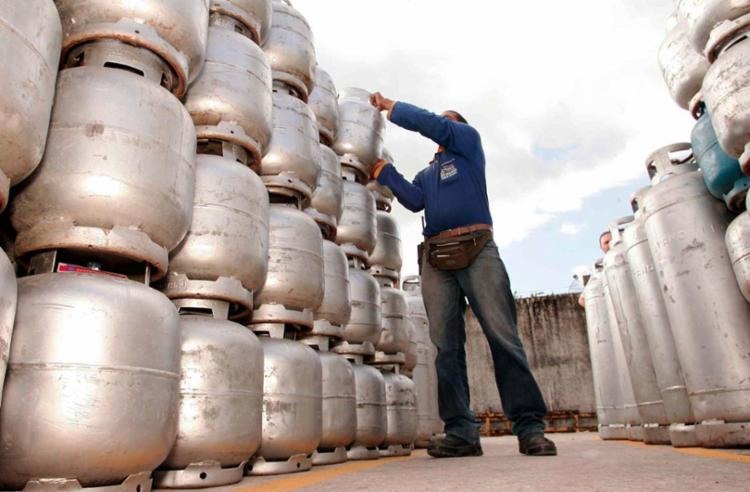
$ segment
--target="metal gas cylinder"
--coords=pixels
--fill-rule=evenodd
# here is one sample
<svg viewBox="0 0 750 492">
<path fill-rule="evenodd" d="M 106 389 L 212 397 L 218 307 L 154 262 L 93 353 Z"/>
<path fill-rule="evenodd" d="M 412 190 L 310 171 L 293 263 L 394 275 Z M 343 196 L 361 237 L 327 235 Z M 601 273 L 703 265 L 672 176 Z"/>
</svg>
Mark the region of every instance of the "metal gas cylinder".
<svg viewBox="0 0 750 492">
<path fill-rule="evenodd" d="M 322 368 L 322 431 L 321 438 L 317 451 L 313 457 L 313 465 L 320 465 L 340 463 L 347 460 L 346 448 L 354 442 L 357 430 L 357 403 L 354 370 L 349 362 L 344 357 L 325 351 L 319 351 Z"/>
<path fill-rule="evenodd" d="M 607 437 L 613 439 L 627 439 L 639 441 L 644 441 L 642 422 L 635 395 L 622 339 L 620 332 L 613 302 L 608 283 L 607 275 L 603 273 L 602 278 L 603 287 L 605 294 L 605 301 L 607 305 L 609 324 L 611 328 L 610 334 L 613 351 L 613 357 L 612 362 L 618 383 L 618 398 L 615 402 L 614 416 L 622 418 L 623 428 L 612 424 Z"/>
<path fill-rule="evenodd" d="M 162 83 L 178 97 L 182 97 L 202 68 L 206 51 L 209 10 L 209 0 L 145 0 L 141 1 L 81 0 L 55 0 L 64 31 L 63 50 L 63 59 L 67 65 L 75 66 L 78 54 L 76 48 L 103 40 L 119 41 L 123 44 L 142 48 L 155 54 L 169 65 L 171 73 L 164 73 L 156 83 Z M 136 70 L 141 69 L 142 54 L 128 50 L 113 52 L 111 63 L 124 65 Z M 171 79 L 168 83 L 163 78 Z"/>
<path fill-rule="evenodd" d="M 379 352 L 385 355 L 391 355 L 400 354 L 403 358 L 409 347 L 408 318 L 408 308 L 405 294 L 401 290 L 394 288 L 393 283 L 387 280 L 381 283 L 380 290 L 382 330 L 378 341 L 375 348 Z"/>
<path fill-rule="evenodd" d="M 121 484 L 130 475 L 141 488 L 150 486 L 150 473 L 167 457 L 176 437 L 179 392 L 180 355 L 180 335 L 177 311 L 164 295 L 142 284 L 104 274 L 50 273 L 21 278 L 18 282 L 18 307 L 0 417 L 0 489 L 20 490 L 42 479 L 67 479 L 61 487 L 90 487 Z"/>
<path fill-rule="evenodd" d="M 355 265 L 349 267 L 349 274 L 351 301 L 351 314 L 348 323 L 344 326 L 343 337 L 344 343 L 335 348 L 335 352 L 345 354 L 353 350 L 361 355 L 369 356 L 374 355 L 374 346 L 379 342 L 382 329 L 382 324 L 380 298 L 380 288 L 378 282 L 367 272 Z M 357 350 L 352 346 L 358 346 Z"/>
<path fill-rule="evenodd" d="M 399 279 L 403 261 L 401 251 L 401 240 L 398 225 L 394 217 L 388 213 L 383 211 L 377 211 L 377 236 L 376 245 L 369 257 L 370 273 L 377 277 L 381 277 L 389 279 L 396 283 Z"/>
<path fill-rule="evenodd" d="M 242 28 L 237 29 L 242 31 L 247 30 L 250 38 L 257 44 L 262 46 L 265 42 L 268 36 L 270 30 L 272 15 L 272 0 L 210 0 L 210 11 L 211 17 L 221 16 L 225 16 L 233 18 L 242 24 Z"/>
<path fill-rule="evenodd" d="M 750 352 L 750 308 L 738 288 L 725 242 L 725 235 L 731 216 L 724 205 L 708 193 L 702 176 L 691 159 L 675 153 L 691 148 L 686 143 L 658 150 L 646 162 L 655 185 L 644 201 L 645 225 L 662 292 L 668 292 L 664 299 L 695 418 L 703 424 L 695 427 L 702 446 L 713 446 L 750 444 L 750 389 L 738 383 L 750 379 L 750 361 L 745 355 Z"/>
<path fill-rule="evenodd" d="M 272 23 L 269 36 L 263 48 L 268 56 L 273 72 L 273 79 L 275 83 L 280 83 L 292 90 L 297 98 L 306 103 L 315 83 L 315 67 L 317 63 L 312 31 L 305 18 L 294 8 L 288 0 L 273 0 L 273 6 Z"/>
<path fill-rule="evenodd" d="M 339 110 L 337 98 L 337 91 L 331 76 L 323 69 L 318 66 L 315 69 L 315 87 L 310 95 L 308 103 L 316 116 L 317 124 L 319 130 L 320 142 L 328 147 L 332 147 L 334 143 L 338 129 L 339 123 Z"/>
<path fill-rule="evenodd" d="M 123 70 L 85 66 L 60 72 L 45 157 L 37 170 L 14 200 L 11 209 L 11 220 L 17 232 L 16 255 L 22 257 L 34 252 L 55 249 L 85 251 L 89 258 L 97 257 L 106 269 L 121 269 L 123 263 L 145 263 L 152 266 L 154 280 L 163 277 L 167 270 L 168 252 L 176 247 L 186 235 L 191 220 L 195 178 L 195 130 L 188 114 L 180 102 L 165 90 Z"/>
<path fill-rule="evenodd" d="M 237 483 L 243 479 L 245 462 L 259 449 L 261 439 L 261 423 L 263 395 L 263 350 L 259 341 L 251 331 L 241 325 L 227 321 L 228 307 L 225 303 L 216 303 L 220 308 L 211 315 L 200 313 L 211 308 L 212 302 L 190 300 L 179 303 L 182 313 L 180 322 L 182 337 L 180 400 L 177 439 L 169 455 L 155 475 L 155 488 L 203 488 Z"/>
<path fill-rule="evenodd" d="M 185 101 L 185 105 L 195 124 L 199 139 L 218 139 L 235 143 L 245 148 L 252 155 L 250 166 L 258 168 L 270 142 L 272 131 L 272 113 L 273 109 L 270 66 L 263 51 L 247 37 L 221 25 L 223 17 L 212 17 L 212 24 L 209 29 L 208 48 L 205 65 L 200 75 L 190 87 Z M 237 125 L 242 131 L 237 131 Z"/>
<path fill-rule="evenodd" d="M 315 190 L 321 167 L 320 144 L 314 115 L 306 104 L 284 92 L 276 91 L 273 95 L 273 135 L 269 150 L 262 162 L 262 178 L 271 194 L 289 197 L 300 203 L 302 209 L 307 207 Z"/>
<path fill-rule="evenodd" d="M 703 96 L 721 147 L 732 157 L 738 158 L 743 171 L 747 174 L 750 169 L 750 151 L 748 145 L 750 141 L 750 111 L 748 83 L 750 82 L 750 45 L 747 34 L 750 29 L 750 14 L 747 14 L 741 25 L 730 21 L 715 30 L 716 39 L 712 37 L 718 57 L 708 71 L 704 81 Z"/>
<path fill-rule="evenodd" d="M 703 111 L 692 132 L 691 141 L 696 160 L 703 173 L 704 180 L 710 193 L 717 199 L 724 200 L 730 210 L 738 211 L 745 209 L 745 199 L 750 183 L 750 177 L 744 176 L 737 160 L 726 153 L 719 144 L 711 120 L 707 111 Z M 701 104 L 699 111 L 704 108 Z"/>
<path fill-rule="evenodd" d="M 343 212 L 337 228 L 336 242 L 341 246 L 349 257 L 354 257 L 366 262 L 375 249 L 377 240 L 377 214 L 374 197 L 363 185 L 349 180 L 344 180 L 343 185 L 344 192 L 343 201 Z"/>
<path fill-rule="evenodd" d="M 669 422 L 656 378 L 646 333 L 651 327 L 649 321 L 642 317 L 631 273 L 631 269 L 626 256 L 627 247 L 623 237 L 633 225 L 634 218 L 630 216 L 619 220 L 611 227 L 612 239 L 610 251 L 604 256 L 604 272 L 607 277 L 609 289 L 614 309 L 615 318 L 625 353 L 625 357 L 644 430 L 644 441 L 649 444 L 670 444 L 668 428 Z"/>
<path fill-rule="evenodd" d="M 617 328 L 610 324 L 609 306 L 605 297 L 603 261 L 601 259 L 594 267 L 594 272 L 586 286 L 584 293 L 587 329 L 594 382 L 600 436 L 604 439 L 627 439 L 625 424 L 623 401 L 617 367 L 613 362 L 615 358 L 615 347 L 612 337 L 612 330 Z"/>
<path fill-rule="evenodd" d="M 10 347 L 16 311 L 17 299 L 17 285 L 15 271 L 10 261 L 4 251 L 0 250 L 0 407 L 2 406 L 3 384 L 5 377 L 8 360 L 10 352 Z"/>
<path fill-rule="evenodd" d="M 309 470 L 311 466 L 309 458 L 317 448 L 320 442 L 322 433 L 322 372 L 321 359 L 313 349 L 301 343 L 286 339 L 271 338 L 261 336 L 260 340 L 263 347 L 264 358 L 263 413 L 262 443 L 254 461 L 248 467 L 248 473 L 256 475 L 278 474 Z"/>
<path fill-rule="evenodd" d="M 737 282 L 741 292 L 746 300 L 750 303 L 750 213 L 744 212 L 732 221 L 727 230 L 726 237 L 726 244 Z"/>
<path fill-rule="evenodd" d="M 313 328 L 314 312 L 321 304 L 325 295 L 324 276 L 323 240 L 316 223 L 304 213 L 285 205 L 273 204 L 270 211 L 270 233 L 268 259 L 268 273 L 265 285 L 255 297 L 255 309 L 252 320 L 253 324 L 262 323 L 280 323 L 296 325 L 298 328 L 307 330 Z"/>
<path fill-rule="evenodd" d="M 626 255 L 641 316 L 646 328 L 645 334 L 657 382 L 664 404 L 667 417 L 671 424 L 669 432 L 672 445 L 677 447 L 696 446 L 694 425 L 695 421 L 676 349 L 672 328 L 669 321 L 658 277 L 649 245 L 644 222 L 644 211 L 642 205 L 647 195 L 651 190 L 650 186 L 638 191 L 632 198 L 632 207 L 635 214 L 635 221 L 623 233 Z"/>
<path fill-rule="evenodd" d="M 269 203 L 266 191 L 259 177 L 251 170 L 232 158 L 231 146 L 225 144 L 225 156 L 199 154 L 197 158 L 196 180 L 192 223 L 187 236 L 171 254 L 168 273 L 162 290 L 170 299 L 200 298 L 226 301 L 232 304 L 232 317 L 249 312 L 253 306 L 253 292 L 259 291 L 265 283 L 268 267 L 269 233 Z M 241 154 L 243 150 L 235 148 Z"/>
<path fill-rule="evenodd" d="M 693 47 L 698 52 L 703 54 L 706 49 L 712 32 L 721 22 L 738 18 L 750 11 L 750 0 L 676 0 L 677 13 L 684 22 L 688 37 Z"/>
<path fill-rule="evenodd" d="M 392 204 L 395 198 L 391 189 L 386 186 L 382 185 L 376 180 L 371 180 L 366 184 L 368 191 L 369 189 L 375 198 L 377 209 L 386 212 L 391 212 L 392 208 Z M 384 147 L 381 154 L 381 159 L 389 163 L 394 163 L 393 157 L 389 150 Z"/>
<path fill-rule="evenodd" d="M 352 311 L 352 298 L 350 292 L 349 268 L 346 257 L 343 252 L 334 242 L 324 241 L 323 245 L 325 289 L 323 300 L 315 312 L 313 335 L 328 336 L 338 338 L 343 337 L 343 326 L 349 322 Z"/>
<path fill-rule="evenodd" d="M 31 0 L 26 2 L 3 2 L 0 6 L 0 54 L 6 66 L 14 69 L 3 70 L 0 76 L 0 84 L 3 88 L 0 98 L 0 211 L 4 210 L 8 202 L 9 188 L 26 178 L 38 165 L 44 152 L 53 100 L 62 39 L 62 30 L 58 14 L 52 0 Z"/>
<path fill-rule="evenodd" d="M 372 367 L 362 364 L 361 359 L 355 358 L 352 361 L 355 382 L 357 407 L 356 414 L 357 427 L 354 441 L 348 451 L 348 459 L 353 460 L 364 460 L 377 459 L 381 456 L 378 447 L 383 443 L 387 434 L 387 416 L 385 386 L 385 381 L 381 372 Z"/>
<path fill-rule="evenodd" d="M 410 378 L 413 378 L 413 372 L 417 364 L 418 354 L 418 336 L 413 322 L 410 317 L 407 316 L 406 322 L 407 332 L 409 343 L 408 348 L 405 354 L 405 360 L 401 372 L 403 374 Z"/>
<path fill-rule="evenodd" d="M 416 443 L 416 447 L 426 447 L 430 445 L 433 435 L 442 432 L 443 426 L 439 413 L 437 390 L 437 373 L 435 363 L 437 350 L 430 338 L 430 329 L 425 307 L 421 293 L 421 280 L 419 276 L 409 276 L 404 279 L 403 286 L 407 301 L 409 316 L 413 324 L 417 341 L 417 363 L 413 373 L 413 379 L 416 385 L 417 397 L 418 425 Z"/>
<path fill-rule="evenodd" d="M 341 167 L 337 156 L 331 149 L 321 144 L 320 148 L 321 168 L 317 181 L 317 185 L 312 196 L 311 205 L 306 211 L 319 225 L 326 239 L 335 240 L 337 233 L 337 227 L 343 212 L 343 182 L 341 176 Z"/>
<path fill-rule="evenodd" d="M 416 388 L 414 382 L 407 377 L 396 372 L 386 370 L 382 372 L 385 385 L 387 423 L 387 430 L 385 438 L 380 447 L 382 456 L 407 456 L 411 454 L 411 450 L 417 434 L 417 419 Z"/>
<path fill-rule="evenodd" d="M 666 37 L 659 50 L 658 59 L 664 80 L 674 101 L 685 110 L 690 109 L 691 102 L 701 89 L 704 77 L 709 67 L 709 63 L 703 55 L 695 50 L 687 36 L 684 22 L 672 16 Z"/>
<path fill-rule="evenodd" d="M 371 173 L 371 169 L 381 157 L 382 151 L 384 128 L 384 121 L 381 113 L 369 103 L 370 93 L 364 89 L 354 88 L 346 88 L 339 92 L 339 113 L 340 117 L 338 133 L 333 148 L 341 158 L 342 164 L 354 170 L 362 183 L 366 183 Z"/>
</svg>

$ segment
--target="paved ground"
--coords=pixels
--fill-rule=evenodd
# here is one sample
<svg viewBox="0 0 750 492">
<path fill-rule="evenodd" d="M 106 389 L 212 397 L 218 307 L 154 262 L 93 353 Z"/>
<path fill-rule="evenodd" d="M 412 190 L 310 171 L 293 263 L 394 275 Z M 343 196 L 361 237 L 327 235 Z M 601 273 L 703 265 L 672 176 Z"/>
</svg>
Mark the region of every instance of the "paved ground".
<svg viewBox="0 0 750 492">
<path fill-rule="evenodd" d="M 315 468 L 311 472 L 272 478 L 249 478 L 237 486 L 218 489 L 214 492 L 287 491 L 409 491 L 494 491 L 501 490 L 524 491 L 699 491 L 750 491 L 750 450 L 738 451 L 692 449 L 676 450 L 667 446 L 646 446 L 639 443 L 603 442 L 594 434 L 561 434 L 553 436 L 558 445 L 560 456 L 551 458 L 530 458 L 518 454 L 516 440 L 509 437 L 482 440 L 485 456 L 480 458 L 437 460 L 428 457 L 424 451 L 415 452 L 412 457 L 384 459 L 378 461 L 349 463 L 330 467 Z"/>
</svg>

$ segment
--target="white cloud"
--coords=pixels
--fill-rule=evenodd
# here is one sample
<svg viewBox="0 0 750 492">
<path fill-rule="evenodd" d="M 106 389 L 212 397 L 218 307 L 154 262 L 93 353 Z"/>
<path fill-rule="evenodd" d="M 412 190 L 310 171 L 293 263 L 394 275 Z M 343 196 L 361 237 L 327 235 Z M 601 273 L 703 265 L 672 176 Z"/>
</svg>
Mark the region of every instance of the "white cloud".
<svg viewBox="0 0 750 492">
<path fill-rule="evenodd" d="M 560 233 L 564 235 L 575 236 L 579 234 L 584 228 L 584 226 L 580 224 L 567 223 L 563 223 L 560 227 Z"/>
<path fill-rule="evenodd" d="M 319 63 L 333 75 L 338 87 L 357 85 L 437 111 L 453 107 L 461 112 L 482 132 L 487 158 L 487 176 L 497 241 L 501 246 L 522 240 L 533 230 L 550 225 L 561 214 L 584 209 L 587 199 L 601 191 L 625 184 L 645 174 L 644 159 L 654 148 L 688 138 L 692 120 L 670 100 L 658 69 L 656 56 L 673 3 L 669 0 L 579 0 L 574 3 L 551 0 L 528 2 L 493 2 L 466 0 L 459 5 L 449 0 L 380 0 L 374 9 L 371 3 L 346 0 L 295 0 L 294 5 L 307 17 L 315 33 Z M 436 146 L 420 137 L 389 124 L 386 140 L 402 173 L 410 178 L 431 159 Z M 400 221 L 406 258 L 404 274 L 416 272 L 415 244 L 420 240 L 420 218 L 396 206 L 396 217 Z"/>
</svg>

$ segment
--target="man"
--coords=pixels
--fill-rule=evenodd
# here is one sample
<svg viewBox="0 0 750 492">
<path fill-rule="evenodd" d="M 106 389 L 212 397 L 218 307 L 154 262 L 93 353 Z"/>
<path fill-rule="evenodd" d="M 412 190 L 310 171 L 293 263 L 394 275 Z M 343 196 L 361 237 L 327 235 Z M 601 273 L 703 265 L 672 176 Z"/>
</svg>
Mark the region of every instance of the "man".
<svg viewBox="0 0 750 492">
<path fill-rule="evenodd" d="M 494 363 L 496 380 L 505 413 L 512 422 L 514 434 L 519 438 L 519 452 L 532 456 L 556 456 L 555 444 L 544 437 L 546 406 L 529 366 L 525 352 L 517 332 L 515 302 L 505 268 L 492 237 L 492 223 L 486 186 L 484 153 L 480 136 L 458 112 L 448 111 L 440 116 L 403 102 L 395 102 L 375 92 L 370 103 L 380 111 L 387 111 L 391 122 L 433 140 L 440 147 L 432 161 L 410 184 L 389 162 L 381 161 L 375 167 L 372 174 L 380 183 L 389 187 L 402 205 L 414 212 L 425 211 L 425 249 L 422 261 L 422 291 L 431 329 L 431 337 L 438 350 L 437 365 L 440 414 L 445 424 L 446 437 L 429 448 L 427 453 L 436 458 L 482 455 L 478 424 L 470 408 L 465 349 L 465 312 L 467 301 L 478 318 L 490 347 Z"/>
<path fill-rule="evenodd" d="M 600 249 L 606 254 L 610 249 L 610 245 L 612 238 L 611 231 L 607 230 L 600 235 L 599 240 Z M 585 308 L 585 296 L 583 292 L 580 296 L 578 301 L 580 306 Z"/>
</svg>

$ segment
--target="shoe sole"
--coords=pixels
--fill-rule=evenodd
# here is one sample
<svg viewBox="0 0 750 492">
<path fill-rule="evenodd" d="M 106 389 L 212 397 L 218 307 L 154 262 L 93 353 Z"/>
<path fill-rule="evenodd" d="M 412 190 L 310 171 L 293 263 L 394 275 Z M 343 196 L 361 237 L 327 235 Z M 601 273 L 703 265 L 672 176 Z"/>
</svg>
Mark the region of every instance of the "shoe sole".
<svg viewBox="0 0 750 492">
<path fill-rule="evenodd" d="M 462 453 L 458 452 L 456 453 L 441 453 L 436 451 L 430 450 L 427 451 L 428 455 L 434 458 L 451 458 L 474 457 L 479 457 L 483 456 L 483 452 L 480 448 L 480 450 L 473 451 L 468 453 Z"/>
<path fill-rule="evenodd" d="M 546 456 L 557 456 L 557 450 L 552 450 L 536 449 L 534 450 L 529 450 L 521 451 L 521 454 L 534 457 L 541 456 L 541 457 Z"/>
</svg>

